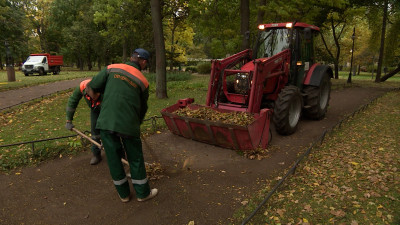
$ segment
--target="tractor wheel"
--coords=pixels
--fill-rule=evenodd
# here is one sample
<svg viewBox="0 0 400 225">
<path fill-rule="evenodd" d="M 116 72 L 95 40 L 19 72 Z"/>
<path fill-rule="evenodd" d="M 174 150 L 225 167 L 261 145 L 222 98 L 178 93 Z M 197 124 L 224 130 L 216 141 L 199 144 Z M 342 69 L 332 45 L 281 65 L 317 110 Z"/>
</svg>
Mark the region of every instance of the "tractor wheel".
<svg viewBox="0 0 400 225">
<path fill-rule="evenodd" d="M 326 73 L 322 79 L 319 87 L 311 86 L 307 86 L 303 89 L 306 96 L 304 100 L 305 102 L 303 111 L 305 116 L 310 119 L 319 120 L 325 117 L 329 103 L 331 88 L 331 83 L 329 75 Z"/>
<path fill-rule="evenodd" d="M 275 103 L 273 115 L 273 121 L 277 132 L 282 135 L 289 135 L 295 132 L 301 115 L 302 103 L 302 97 L 299 88 L 295 86 L 286 86 L 279 94 L 277 99 Z"/>
</svg>

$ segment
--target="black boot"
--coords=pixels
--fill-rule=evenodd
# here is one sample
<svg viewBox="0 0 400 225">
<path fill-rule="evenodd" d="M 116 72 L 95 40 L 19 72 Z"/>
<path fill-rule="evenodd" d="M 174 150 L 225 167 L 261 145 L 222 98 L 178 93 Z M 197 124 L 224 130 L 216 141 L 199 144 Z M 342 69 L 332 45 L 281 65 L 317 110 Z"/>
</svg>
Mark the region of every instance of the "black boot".
<svg viewBox="0 0 400 225">
<path fill-rule="evenodd" d="M 102 158 L 100 154 L 96 155 L 93 155 L 93 156 L 90 161 L 90 165 L 95 165 L 99 163 L 100 161 L 101 163 Z"/>
</svg>

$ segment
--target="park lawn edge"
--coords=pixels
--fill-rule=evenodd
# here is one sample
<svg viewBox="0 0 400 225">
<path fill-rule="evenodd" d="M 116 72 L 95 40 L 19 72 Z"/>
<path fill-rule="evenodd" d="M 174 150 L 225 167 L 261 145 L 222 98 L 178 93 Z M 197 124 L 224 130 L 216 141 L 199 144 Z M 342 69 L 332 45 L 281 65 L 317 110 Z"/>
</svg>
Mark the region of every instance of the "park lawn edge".
<svg viewBox="0 0 400 225">
<path fill-rule="evenodd" d="M 400 161 L 400 107 L 399 90 L 385 94 L 368 108 L 331 133 L 320 147 L 313 148 L 311 153 L 296 169 L 296 173 L 288 178 L 282 187 L 278 189 L 248 224 L 383 224 L 400 224 Z M 284 172 L 274 180 L 266 181 L 266 187 L 250 199 L 248 204 L 235 212 L 233 224 L 239 224 L 254 210 L 276 183 L 287 172 Z"/>
</svg>

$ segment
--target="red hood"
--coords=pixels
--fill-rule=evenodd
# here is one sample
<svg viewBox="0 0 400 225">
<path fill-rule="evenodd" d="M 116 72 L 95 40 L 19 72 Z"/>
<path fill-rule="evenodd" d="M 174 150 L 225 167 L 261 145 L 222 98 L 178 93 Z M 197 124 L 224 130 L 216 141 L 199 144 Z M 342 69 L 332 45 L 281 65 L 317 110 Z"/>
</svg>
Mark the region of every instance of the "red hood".
<svg viewBox="0 0 400 225">
<path fill-rule="evenodd" d="M 251 61 L 247 63 L 241 67 L 241 70 L 248 71 L 254 71 L 254 66 L 255 68 L 254 61 Z M 265 61 L 269 59 L 269 57 L 267 58 L 263 58 L 255 59 L 258 61 Z"/>
</svg>

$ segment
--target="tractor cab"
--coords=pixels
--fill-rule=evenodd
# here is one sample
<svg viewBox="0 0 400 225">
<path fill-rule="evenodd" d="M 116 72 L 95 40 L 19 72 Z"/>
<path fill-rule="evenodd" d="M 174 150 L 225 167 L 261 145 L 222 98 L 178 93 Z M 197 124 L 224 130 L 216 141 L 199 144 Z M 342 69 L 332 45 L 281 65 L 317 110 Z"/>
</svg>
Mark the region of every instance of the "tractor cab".
<svg viewBox="0 0 400 225">
<path fill-rule="evenodd" d="M 290 70 L 289 83 L 298 87 L 301 88 L 303 83 L 303 79 L 306 73 L 314 63 L 314 36 L 319 33 L 319 28 L 315 26 L 303 23 L 274 23 L 270 24 L 262 24 L 258 26 L 260 31 L 257 43 L 253 52 L 254 52 L 253 58 L 260 59 L 268 58 L 276 55 L 286 50 L 290 52 Z"/>
</svg>

